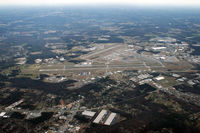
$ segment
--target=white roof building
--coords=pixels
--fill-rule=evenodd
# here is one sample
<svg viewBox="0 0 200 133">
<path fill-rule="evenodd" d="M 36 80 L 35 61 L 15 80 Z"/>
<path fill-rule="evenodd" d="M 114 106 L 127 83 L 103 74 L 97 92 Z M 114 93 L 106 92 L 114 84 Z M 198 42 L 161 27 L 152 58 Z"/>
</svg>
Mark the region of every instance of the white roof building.
<svg viewBox="0 0 200 133">
<path fill-rule="evenodd" d="M 154 79 L 158 81 L 165 79 L 163 76 L 159 76 Z"/>
<path fill-rule="evenodd" d="M 97 123 L 98 124 L 103 118 L 107 113 L 107 111 L 106 110 L 102 110 L 98 115 L 93 122 L 93 123 Z"/>
<path fill-rule="evenodd" d="M 82 115 L 92 117 L 94 116 L 96 112 L 88 111 L 84 110 L 86 111 L 82 112 Z"/>
<path fill-rule="evenodd" d="M 36 59 L 35 62 L 36 63 L 38 64 L 42 62 L 42 59 Z"/>
<path fill-rule="evenodd" d="M 173 73 L 172 76 L 177 78 L 181 76 L 180 75 Z"/>
<path fill-rule="evenodd" d="M 159 50 L 166 49 L 166 47 L 154 47 L 151 49 L 155 50 Z"/>
<path fill-rule="evenodd" d="M 0 115 L 0 117 L 2 117 L 7 113 L 5 112 L 1 112 Z"/>
<path fill-rule="evenodd" d="M 116 113 L 111 113 L 108 118 L 105 122 L 104 125 L 111 125 L 113 121 L 117 115 Z"/>
</svg>

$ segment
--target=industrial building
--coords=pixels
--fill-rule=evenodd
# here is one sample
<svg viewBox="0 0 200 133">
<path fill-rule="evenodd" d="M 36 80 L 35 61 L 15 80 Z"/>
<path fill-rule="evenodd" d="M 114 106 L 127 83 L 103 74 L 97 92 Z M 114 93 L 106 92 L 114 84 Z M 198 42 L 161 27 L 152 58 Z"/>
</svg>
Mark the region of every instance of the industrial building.
<svg viewBox="0 0 200 133">
<path fill-rule="evenodd" d="M 116 116 L 118 116 L 117 113 L 110 112 L 106 110 L 102 110 L 94 120 L 93 123 L 98 124 L 109 125 L 107 126 L 114 124 L 116 121 L 118 117 Z"/>
<path fill-rule="evenodd" d="M 24 99 L 22 99 L 18 101 L 5 108 L 5 110 L 9 110 L 17 106 L 23 102 L 24 102 Z"/>
<path fill-rule="evenodd" d="M 0 117 L 2 117 L 7 113 L 5 112 L 1 112 L 0 115 Z"/>
<path fill-rule="evenodd" d="M 95 112 L 84 110 L 86 111 L 82 112 L 82 116 L 83 115 L 87 117 L 91 117 L 90 118 L 92 117 L 97 113 Z"/>
<path fill-rule="evenodd" d="M 106 110 L 102 110 L 98 115 L 93 122 L 94 123 L 98 124 L 104 121 L 105 118 L 108 113 L 108 111 Z"/>
<path fill-rule="evenodd" d="M 115 113 L 111 113 L 105 122 L 104 125 L 112 125 L 116 118 L 117 118 L 117 114 Z"/>
<path fill-rule="evenodd" d="M 156 81 L 164 80 L 165 78 L 163 76 L 159 76 L 153 79 L 157 80 Z"/>
</svg>

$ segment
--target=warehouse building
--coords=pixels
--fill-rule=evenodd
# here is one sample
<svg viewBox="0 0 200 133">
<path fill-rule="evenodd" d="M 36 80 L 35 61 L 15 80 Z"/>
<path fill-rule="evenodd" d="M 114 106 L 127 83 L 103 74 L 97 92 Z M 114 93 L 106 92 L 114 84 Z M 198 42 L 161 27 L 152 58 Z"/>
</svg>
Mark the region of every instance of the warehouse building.
<svg viewBox="0 0 200 133">
<path fill-rule="evenodd" d="M 105 119 L 108 113 L 108 111 L 106 110 L 102 110 L 94 120 L 93 123 L 100 124 L 98 123 L 103 123 L 103 122 Z"/>
<path fill-rule="evenodd" d="M 87 117 L 91 118 L 97 113 L 95 112 L 84 110 L 86 111 L 82 112 L 82 116 L 83 115 Z"/>
<path fill-rule="evenodd" d="M 115 113 L 111 113 L 105 122 L 104 125 L 112 125 L 115 121 L 117 117 L 117 114 Z"/>
</svg>

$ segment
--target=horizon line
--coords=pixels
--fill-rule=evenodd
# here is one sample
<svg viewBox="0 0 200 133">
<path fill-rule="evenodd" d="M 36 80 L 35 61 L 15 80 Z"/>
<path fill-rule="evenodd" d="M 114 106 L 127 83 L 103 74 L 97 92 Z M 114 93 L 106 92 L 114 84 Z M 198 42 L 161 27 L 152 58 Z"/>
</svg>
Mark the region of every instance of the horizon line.
<svg viewBox="0 0 200 133">
<path fill-rule="evenodd" d="M 195 8 L 200 7 L 200 5 L 172 5 L 168 4 L 170 5 L 158 4 L 134 4 L 120 3 L 122 4 L 118 3 L 95 3 L 85 4 L 87 3 L 82 4 L 78 3 L 80 4 L 0 4 L 0 7 L 70 7 L 68 6 L 73 7 L 101 7 L 106 6 L 106 7 L 110 6 L 115 7 L 168 7 L 166 8 L 172 7 L 189 8 L 193 7 Z"/>
<path fill-rule="evenodd" d="M 177 0 L 169 0 L 165 1 L 155 0 L 123 0 L 123 2 L 120 0 L 72 0 L 74 1 L 66 0 L 42 0 L 44 1 L 37 0 L 33 1 L 23 0 L 0 0 L 0 6 L 99 6 L 104 5 L 115 6 L 119 5 L 138 6 L 170 6 L 175 7 L 173 6 L 180 7 L 199 7 L 200 5 L 200 1 L 198 0 L 191 0 L 187 1 Z"/>
</svg>

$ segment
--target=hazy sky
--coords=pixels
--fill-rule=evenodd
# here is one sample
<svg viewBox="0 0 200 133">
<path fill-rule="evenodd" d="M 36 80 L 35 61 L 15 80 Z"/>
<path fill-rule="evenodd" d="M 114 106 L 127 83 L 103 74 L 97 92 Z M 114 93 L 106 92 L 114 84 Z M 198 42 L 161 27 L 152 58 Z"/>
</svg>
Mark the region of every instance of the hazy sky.
<svg viewBox="0 0 200 133">
<path fill-rule="evenodd" d="M 60 5 L 67 4 L 65 5 L 78 4 L 113 4 L 121 4 L 121 3 L 125 4 L 142 5 L 177 5 L 185 6 L 190 5 L 196 5 L 200 6 L 200 0 L 0 0 L 0 5 Z"/>
</svg>

